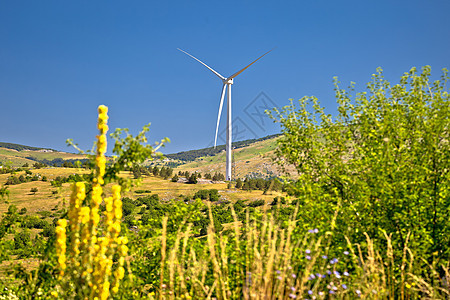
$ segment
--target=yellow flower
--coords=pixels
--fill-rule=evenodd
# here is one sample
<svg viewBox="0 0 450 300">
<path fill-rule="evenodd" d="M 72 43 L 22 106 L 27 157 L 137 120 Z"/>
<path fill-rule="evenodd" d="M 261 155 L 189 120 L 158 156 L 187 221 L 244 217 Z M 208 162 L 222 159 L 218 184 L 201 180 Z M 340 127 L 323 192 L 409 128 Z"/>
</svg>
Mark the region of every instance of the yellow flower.
<svg viewBox="0 0 450 300">
<path fill-rule="evenodd" d="M 120 199 L 121 186 L 117 185 L 114 185 L 112 188 L 113 198 L 116 199 Z"/>
<path fill-rule="evenodd" d="M 90 218 L 89 213 L 90 215 L 90 208 L 88 207 L 82 207 L 80 211 L 81 223 L 84 224 L 88 223 Z"/>
<path fill-rule="evenodd" d="M 98 108 L 98 113 L 101 114 L 106 114 L 108 111 L 108 107 L 104 105 L 100 105 Z"/>
<path fill-rule="evenodd" d="M 99 209 L 97 207 L 93 207 L 91 210 L 91 216 L 92 222 L 95 226 L 96 225 L 99 223 L 100 219 L 100 217 L 98 213 Z"/>
<path fill-rule="evenodd" d="M 108 299 L 109 295 L 109 290 L 110 284 L 107 280 L 105 283 L 104 281 L 103 287 L 101 293 L 101 299 L 104 300 Z"/>
<path fill-rule="evenodd" d="M 121 236 L 123 237 L 119 237 L 118 240 L 118 244 L 124 244 L 124 245 L 128 243 L 128 238 L 125 236 Z"/>
<path fill-rule="evenodd" d="M 125 271 L 123 267 L 121 267 L 121 266 L 117 268 L 116 272 L 115 276 L 116 274 L 116 276 L 119 280 L 124 278 Z"/>
<path fill-rule="evenodd" d="M 60 219 L 59 221 L 58 219 L 57 225 L 64 228 L 67 226 L 67 220 L 65 219 Z"/>
<path fill-rule="evenodd" d="M 119 222 L 115 222 L 112 227 L 112 231 L 117 234 L 120 233 L 121 229 L 120 223 Z"/>
</svg>

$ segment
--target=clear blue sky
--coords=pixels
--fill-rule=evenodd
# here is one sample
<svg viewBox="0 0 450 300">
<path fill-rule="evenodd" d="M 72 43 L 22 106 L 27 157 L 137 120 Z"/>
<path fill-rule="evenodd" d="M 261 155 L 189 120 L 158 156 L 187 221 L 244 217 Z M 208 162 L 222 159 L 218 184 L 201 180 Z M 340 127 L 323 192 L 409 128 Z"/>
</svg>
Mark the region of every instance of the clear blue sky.
<svg viewBox="0 0 450 300">
<path fill-rule="evenodd" d="M 413 66 L 431 65 L 436 78 L 443 67 L 450 68 L 450 0 L 368 1 L 323 1 L 319 0 L 271 1 L 4 1 L 0 3 L 0 141 L 72 151 L 64 145 L 67 138 L 73 138 L 82 148 L 90 149 L 95 136 L 96 108 L 100 103 L 110 107 L 110 128 L 127 127 L 135 134 L 145 124 L 152 122 L 149 140 L 154 141 L 167 136 L 173 141 L 162 152 L 169 153 L 209 146 L 213 141 L 221 87 L 221 81 L 203 66 L 176 49 L 184 49 L 205 62 L 225 76 L 229 76 L 272 47 L 277 48 L 236 78 L 233 87 L 233 113 L 243 138 L 260 137 L 280 131 L 276 125 L 255 115 L 265 105 L 287 106 L 289 98 L 298 99 L 306 95 L 316 95 L 331 114 L 336 107 L 333 95 L 332 76 L 338 76 L 345 87 L 351 80 L 362 90 L 378 66 L 382 67 L 388 80 L 395 81 Z M 226 126 L 222 116 L 221 131 Z"/>
</svg>

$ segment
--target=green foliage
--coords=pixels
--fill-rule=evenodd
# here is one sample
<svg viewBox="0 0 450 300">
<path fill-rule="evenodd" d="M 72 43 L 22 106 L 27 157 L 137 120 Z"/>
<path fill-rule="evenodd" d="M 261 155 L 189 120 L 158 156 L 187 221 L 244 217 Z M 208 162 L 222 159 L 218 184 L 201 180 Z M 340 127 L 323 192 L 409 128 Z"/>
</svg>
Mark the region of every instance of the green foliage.
<svg viewBox="0 0 450 300">
<path fill-rule="evenodd" d="M 179 179 L 178 175 L 176 174 L 172 177 L 171 182 L 177 182 Z"/>
<path fill-rule="evenodd" d="M 134 193 L 139 194 L 151 193 L 151 191 L 149 190 L 135 190 Z"/>
<path fill-rule="evenodd" d="M 367 85 L 367 90 L 356 94 L 353 101 L 353 83 L 349 91 L 340 88 L 335 78 L 335 89 L 338 106 L 338 115 L 334 118 L 325 113 L 316 97 L 306 97 L 270 114 L 281 124 L 283 135 L 278 144 L 277 155 L 281 166 L 295 166 L 299 177 L 287 190 L 303 202 L 302 207 L 299 211 L 299 223 L 305 229 L 318 227 L 327 230 L 335 229 L 338 241 L 345 235 L 356 241 L 364 240 L 363 232 L 367 232 L 375 241 L 378 247 L 383 247 L 384 231 L 392 236 L 392 243 L 399 246 L 394 255 L 398 262 L 409 237 L 409 247 L 424 260 L 446 261 L 450 260 L 450 225 L 448 218 L 450 211 L 449 152 L 449 96 L 446 84 L 448 77 L 447 70 L 443 71 L 442 79 L 430 83 L 430 66 L 422 68 L 422 73 L 417 73 L 415 67 L 401 77 L 400 83 L 393 86 L 383 78 L 380 68 Z"/>
<path fill-rule="evenodd" d="M 241 189 L 243 184 L 241 179 L 239 177 L 236 181 L 235 188 L 237 189 Z"/>
<path fill-rule="evenodd" d="M 215 181 L 223 181 L 225 180 L 225 176 L 221 173 L 217 172 L 212 176 L 212 180 Z"/>
<path fill-rule="evenodd" d="M 2 200 L 8 200 L 9 198 L 10 190 L 9 192 L 8 186 L 4 186 L 0 188 L 0 196 Z"/>
<path fill-rule="evenodd" d="M 31 236 L 29 231 L 27 230 L 22 230 L 14 235 L 14 249 L 18 250 L 25 249 L 29 248 L 31 245 Z"/>
<path fill-rule="evenodd" d="M 131 215 L 135 209 L 136 207 L 133 200 L 127 197 L 123 197 L 125 198 L 122 198 L 122 205 L 123 215 L 126 216 Z"/>
<path fill-rule="evenodd" d="M 213 202 L 218 200 L 220 196 L 217 189 L 210 189 L 206 190 L 200 190 L 195 193 L 193 197 L 195 199 L 208 200 Z"/>
<path fill-rule="evenodd" d="M 197 174 L 195 173 L 193 173 L 189 176 L 188 181 L 187 183 L 190 184 L 197 184 L 198 180 L 197 179 Z"/>
<path fill-rule="evenodd" d="M 249 207 L 257 207 L 265 205 L 265 201 L 261 199 L 253 201 L 248 204 Z"/>
</svg>

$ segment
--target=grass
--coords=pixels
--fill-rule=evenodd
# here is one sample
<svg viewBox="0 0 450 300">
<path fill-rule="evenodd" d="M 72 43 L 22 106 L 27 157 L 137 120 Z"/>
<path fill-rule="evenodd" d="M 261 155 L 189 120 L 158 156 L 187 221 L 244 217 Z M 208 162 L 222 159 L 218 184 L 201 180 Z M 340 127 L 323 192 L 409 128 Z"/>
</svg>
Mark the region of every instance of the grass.
<svg viewBox="0 0 450 300">
<path fill-rule="evenodd" d="M 416 272 L 414 267 L 417 261 L 406 244 L 400 266 L 394 263 L 393 248 L 390 237 L 385 235 L 387 247 L 383 249 L 376 249 L 370 237 L 366 235 L 365 244 L 354 244 L 347 239 L 348 248 L 339 250 L 340 256 L 331 258 L 333 233 L 321 233 L 313 230 L 301 236 L 295 233 L 296 223 L 292 218 L 287 226 L 279 226 L 269 214 L 264 214 L 261 221 L 251 222 L 248 214 L 245 226 L 239 226 L 237 219 L 232 228 L 233 234 L 215 233 L 213 225 L 208 227 L 206 248 L 194 248 L 194 239 L 190 233 L 190 225 L 180 228 L 173 244 L 167 245 L 168 236 L 166 232 L 167 218 L 163 219 L 162 245 L 160 286 L 152 297 L 162 299 L 349 299 L 448 299 L 450 295 L 450 275 L 448 266 L 443 268 L 440 275 L 435 266 L 430 264 L 427 272 Z"/>
<path fill-rule="evenodd" d="M 70 194 L 70 183 L 63 184 L 61 188 L 58 188 L 51 186 L 50 181 L 59 176 L 66 176 L 77 173 L 79 174 L 86 173 L 86 170 L 70 168 L 45 168 L 41 169 L 32 170 L 33 174 L 40 174 L 47 177 L 48 182 L 34 181 L 8 186 L 10 193 L 8 201 L 0 201 L 0 214 L 6 212 L 8 208 L 12 203 L 20 209 L 25 207 L 28 214 L 34 214 L 40 211 L 50 210 L 57 205 L 61 203 L 64 198 L 68 201 Z M 11 174 L 0 174 L 0 185 L 3 185 Z M 13 175 L 17 177 L 25 174 L 24 170 Z M 39 190 L 34 194 L 30 192 L 31 188 L 36 188 Z M 58 194 L 54 195 L 51 191 L 58 191 Z"/>
</svg>

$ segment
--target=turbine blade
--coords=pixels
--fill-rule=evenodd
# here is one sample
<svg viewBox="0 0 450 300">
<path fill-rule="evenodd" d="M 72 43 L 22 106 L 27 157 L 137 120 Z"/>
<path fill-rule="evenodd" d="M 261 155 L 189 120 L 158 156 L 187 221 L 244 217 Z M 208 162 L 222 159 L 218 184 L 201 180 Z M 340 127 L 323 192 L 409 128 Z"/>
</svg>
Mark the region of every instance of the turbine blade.
<svg viewBox="0 0 450 300">
<path fill-rule="evenodd" d="M 265 53 L 258 58 L 254 61 L 239 71 L 235 73 L 226 79 L 232 79 L 239 75 L 241 73 L 245 70 L 250 66 L 267 54 L 275 49 L 271 49 L 271 50 Z"/>
<path fill-rule="evenodd" d="M 216 144 L 217 140 L 218 131 L 220 120 L 223 104 L 226 88 L 227 85 L 225 83 L 223 86 L 220 103 L 219 108 L 218 116 L 217 120 L 216 129 L 215 135 L 214 148 L 216 148 Z"/>
<path fill-rule="evenodd" d="M 198 59 L 190 54 L 186 52 L 181 49 L 177 48 L 180 51 L 191 57 L 196 60 L 202 64 L 210 70 L 217 76 L 221 79 L 224 80 L 226 80 L 224 79 L 226 78 L 221 75 L 216 71 L 207 65 L 203 62 Z"/>
</svg>

